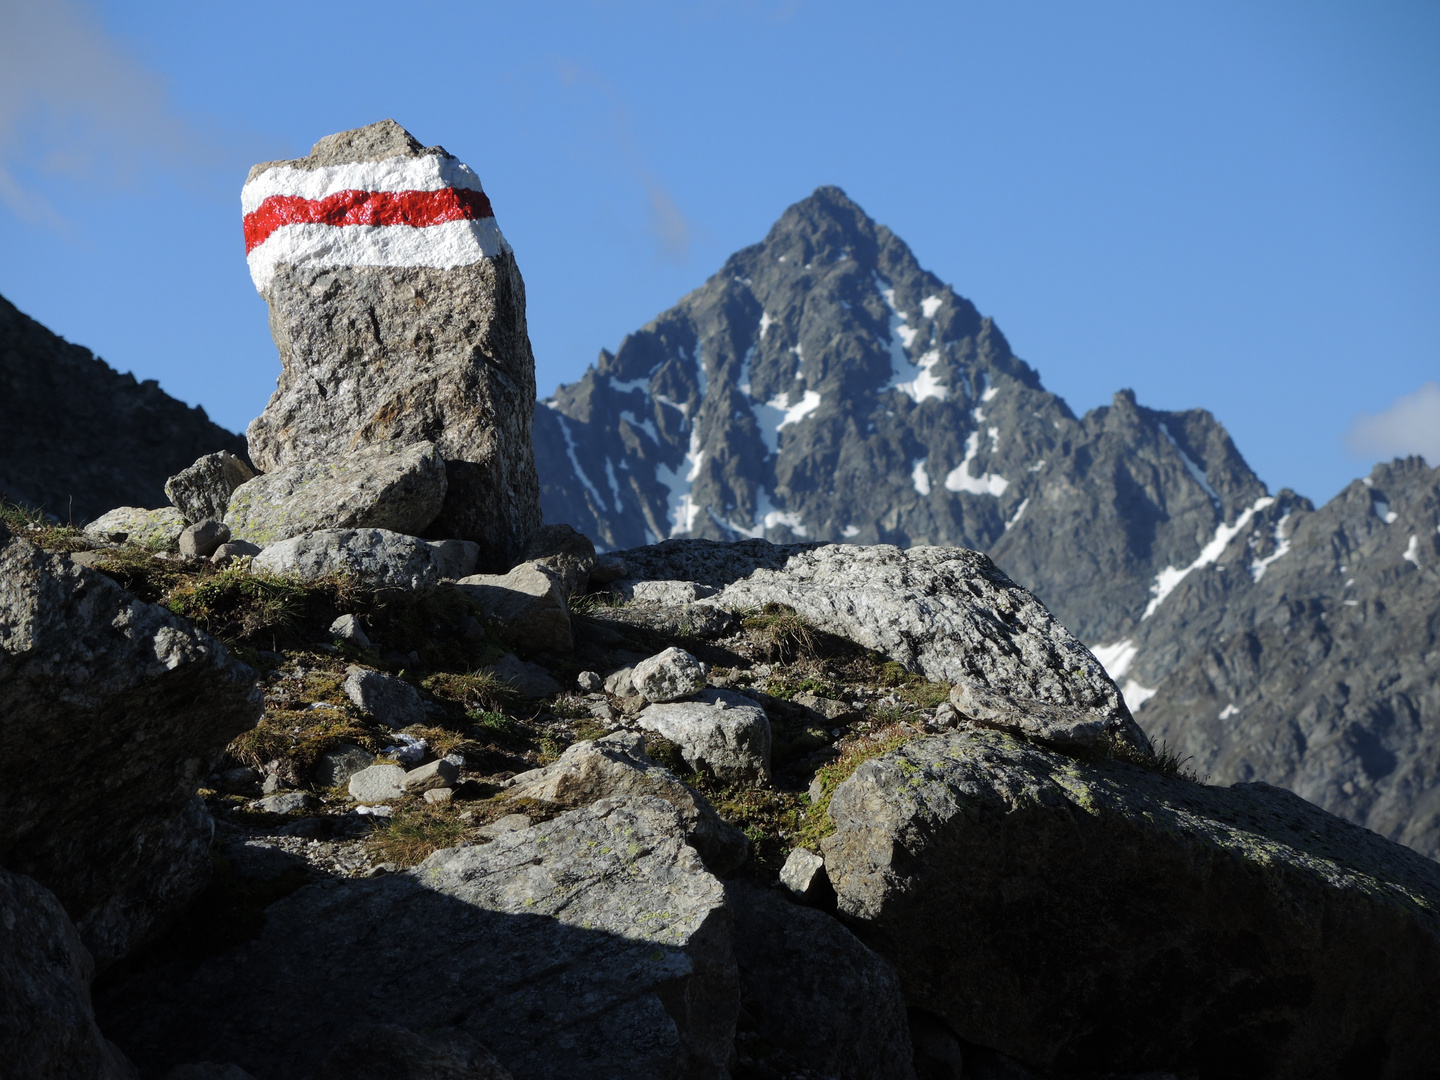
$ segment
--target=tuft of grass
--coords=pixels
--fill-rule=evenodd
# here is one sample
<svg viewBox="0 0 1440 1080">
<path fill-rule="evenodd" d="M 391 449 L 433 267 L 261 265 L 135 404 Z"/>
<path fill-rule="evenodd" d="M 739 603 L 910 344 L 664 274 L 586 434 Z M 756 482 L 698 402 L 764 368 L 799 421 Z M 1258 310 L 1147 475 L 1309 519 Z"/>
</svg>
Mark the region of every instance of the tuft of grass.
<svg viewBox="0 0 1440 1080">
<path fill-rule="evenodd" d="M 79 528 L 55 522 L 42 512 L 11 502 L 0 495 L 0 523 L 25 540 L 47 551 L 72 551 L 87 550 L 94 545 Z"/>
<path fill-rule="evenodd" d="M 420 686 L 438 700 L 455 704 L 468 713 L 500 712 L 513 707 L 519 698 L 512 686 L 490 671 L 471 671 L 466 673 L 437 672 L 422 680 Z"/>
<path fill-rule="evenodd" d="M 367 842 L 371 851 L 380 861 L 391 862 L 403 867 L 410 867 L 418 864 L 435 851 L 459 845 L 472 837 L 471 829 L 459 819 L 452 808 L 422 804 L 399 807 L 386 824 L 372 833 Z"/>
<path fill-rule="evenodd" d="M 472 710 L 467 715 L 479 733 L 500 744 L 509 744 L 517 742 L 524 738 L 527 733 L 525 726 L 508 714 L 497 710 Z"/>
<path fill-rule="evenodd" d="M 1182 755 L 1178 749 L 1173 749 L 1163 741 L 1155 749 L 1153 757 L 1147 757 L 1128 743 L 1113 739 L 1106 739 L 1103 748 L 1108 757 L 1138 765 L 1165 776 L 1203 785 L 1208 782 L 1208 775 L 1202 778 L 1190 763 L 1194 759 L 1189 755 Z"/>
<path fill-rule="evenodd" d="M 130 545 L 106 550 L 94 568 L 112 578 L 116 583 L 142 600 L 151 603 L 163 603 L 170 592 L 193 575 L 192 571 L 179 562 L 159 558 L 144 549 Z"/>
<path fill-rule="evenodd" d="M 746 630 L 757 653 L 765 660 L 790 663 L 802 657 L 814 658 L 817 645 L 817 631 L 791 607 L 777 603 L 767 603 L 760 612 L 742 619 L 742 627 Z"/>
<path fill-rule="evenodd" d="M 260 637 L 293 639 L 298 625 L 316 594 L 353 593 L 356 587 L 343 579 L 317 583 L 303 583 L 252 569 L 248 566 L 228 566 L 210 575 L 181 581 L 170 589 L 164 603 L 174 613 L 191 619 L 207 631 L 225 639 L 245 641 Z"/>
<path fill-rule="evenodd" d="M 572 594 L 567 601 L 568 610 L 571 616 L 584 616 L 598 609 L 622 607 L 627 603 L 621 596 L 607 590 L 582 594 Z"/>
</svg>

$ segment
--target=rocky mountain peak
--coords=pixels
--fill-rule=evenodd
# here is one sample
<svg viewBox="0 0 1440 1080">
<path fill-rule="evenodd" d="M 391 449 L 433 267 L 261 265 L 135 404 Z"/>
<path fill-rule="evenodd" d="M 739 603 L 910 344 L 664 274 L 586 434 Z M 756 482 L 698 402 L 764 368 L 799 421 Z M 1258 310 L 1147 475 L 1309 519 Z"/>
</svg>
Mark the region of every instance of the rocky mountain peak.
<svg viewBox="0 0 1440 1080">
<path fill-rule="evenodd" d="M 994 322 L 918 262 L 910 248 L 835 187 L 823 187 L 785 211 L 761 243 L 737 251 L 709 281 L 607 353 L 576 383 L 560 387 L 538 410 L 535 439 L 546 518 L 570 522 L 608 547 L 625 548 L 673 537 L 954 545 L 986 550 L 1090 640 L 1100 640 L 1143 612 L 1159 569 L 1195 558 L 1217 529 L 1266 493 L 1213 416 L 1202 411 L 1174 413 L 1145 409 L 1129 391 L 1079 420 L 1017 355 Z"/>
</svg>

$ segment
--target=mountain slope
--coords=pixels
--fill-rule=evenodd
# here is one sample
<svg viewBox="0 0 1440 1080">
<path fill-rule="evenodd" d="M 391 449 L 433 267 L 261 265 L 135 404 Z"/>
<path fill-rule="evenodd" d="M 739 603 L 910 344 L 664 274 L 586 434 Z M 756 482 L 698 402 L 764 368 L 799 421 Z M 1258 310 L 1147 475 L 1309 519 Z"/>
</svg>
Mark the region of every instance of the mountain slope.
<svg viewBox="0 0 1440 1080">
<path fill-rule="evenodd" d="M 1192 570 L 1127 640 L 1097 652 L 1113 674 L 1132 677 L 1126 696 L 1133 708 L 1136 683 L 1157 688 L 1137 716 L 1150 735 L 1193 757 L 1196 769 L 1222 784 L 1262 778 L 1432 857 L 1440 859 L 1440 472 L 1415 458 L 1378 466 L 1317 511 L 1302 500 L 1275 502 L 1226 542 L 1211 564 Z"/>
<path fill-rule="evenodd" d="M 546 401 L 536 412 L 535 443 L 546 519 L 569 522 L 610 548 L 625 548 L 673 536 L 963 545 L 988 552 L 1086 640 L 1113 640 L 1129 632 L 1148 602 L 1151 584 L 1161 567 L 1191 563 L 1222 524 L 1232 522 L 1266 492 L 1217 422 L 1202 410 L 1174 414 L 1142 408 L 1129 392 L 1079 419 L 1012 350 L 997 326 L 917 262 L 907 245 L 832 186 L 787 209 L 763 242 L 735 253 L 718 273 Z"/>
<path fill-rule="evenodd" d="M 168 504 L 162 488 L 166 479 L 194 462 L 199 456 L 223 449 L 245 455 L 245 440 L 211 422 L 200 407 L 191 408 L 165 394 L 152 379 L 137 383 L 132 374 L 121 375 L 82 347 L 68 343 L 0 297 L 0 492 L 13 501 L 44 509 L 64 521 L 85 522 L 121 504 L 154 508 Z"/>
</svg>

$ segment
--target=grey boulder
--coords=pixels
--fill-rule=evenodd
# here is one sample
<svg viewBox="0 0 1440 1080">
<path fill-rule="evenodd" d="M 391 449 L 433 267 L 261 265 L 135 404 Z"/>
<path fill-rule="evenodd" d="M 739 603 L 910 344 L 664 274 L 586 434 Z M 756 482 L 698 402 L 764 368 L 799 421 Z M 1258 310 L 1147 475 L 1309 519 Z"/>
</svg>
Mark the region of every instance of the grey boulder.
<svg viewBox="0 0 1440 1080">
<path fill-rule="evenodd" d="M 473 570 L 478 550 L 475 544 L 458 540 L 430 541 L 381 529 L 319 530 L 271 545 L 253 560 L 253 569 L 309 581 L 333 575 L 350 575 L 372 589 L 426 590 L 435 586 L 443 579 L 461 578 Z"/>
<path fill-rule="evenodd" d="M 374 763 L 375 755 L 361 747 L 350 744 L 343 744 L 320 755 L 312 771 L 312 779 L 318 787 L 326 789 L 346 785 L 352 776 Z"/>
<path fill-rule="evenodd" d="M 403 679 L 374 670 L 351 665 L 348 669 L 342 689 L 354 705 L 387 726 L 397 730 L 424 722 L 426 717 L 423 701 L 416 690 Z"/>
<path fill-rule="evenodd" d="M 122 1053 L 102 1035 L 94 1018 L 90 990 L 93 961 L 56 896 L 27 877 L 0 869 L 0 1059 L 6 1080 L 53 1080 L 72 1077 L 87 1080 L 134 1080 L 136 1073 Z"/>
<path fill-rule="evenodd" d="M 197 522 L 208 519 L 223 520 L 231 495 L 236 488 L 255 477 L 255 472 L 241 459 L 229 451 L 222 450 L 199 458 L 193 464 L 167 480 L 164 486 L 165 495 L 187 520 Z"/>
<path fill-rule="evenodd" d="M 671 647 L 636 664 L 629 676 L 634 689 L 652 703 L 668 703 L 696 694 L 706 686 L 706 673 L 699 661 L 690 653 L 677 647 Z"/>
<path fill-rule="evenodd" d="M 103 543 L 123 543 L 158 551 L 175 550 L 180 536 L 186 526 L 186 520 L 180 511 L 172 507 L 165 507 L 153 510 L 133 507 L 119 507 L 104 514 L 84 527 L 84 534 L 91 540 Z"/>
<path fill-rule="evenodd" d="M 1440 1053 L 1433 1003 L 1440 1000 L 1440 867 L 1409 850 L 1340 820 L 1288 792 L 1261 784 L 1209 787 L 1117 760 L 1082 762 L 998 731 L 973 729 L 921 739 L 863 764 L 835 791 L 828 810 L 837 829 L 820 845 L 841 911 L 898 970 L 909 1004 L 940 1017 L 959 1038 L 1006 1054 L 1031 1067 L 1087 1074 L 1165 1070 L 1185 1075 L 1342 1076 L 1349 1062 L 1391 1077 L 1424 1075 Z"/>
<path fill-rule="evenodd" d="M 282 791 L 264 797 L 249 804 L 250 809 L 279 814 L 299 813 L 317 807 L 318 803 L 314 796 L 306 792 L 296 791 Z"/>
<path fill-rule="evenodd" d="M 145 1072 L 160 1075 L 172 1062 L 203 1059 L 233 1061 L 264 1080 L 297 1080 L 313 1073 L 330 1047 L 350 1029 L 390 1023 L 421 1032 L 444 1024 L 482 1042 L 512 1075 L 536 1080 L 721 1080 L 731 1053 L 738 1007 L 737 978 L 723 888 L 684 841 L 675 808 L 657 797 L 607 799 L 484 845 L 438 851 L 412 872 L 307 886 L 269 907 L 259 939 L 199 963 L 192 972 L 156 969 L 112 987 L 99 1010 L 100 1021 Z"/>
<path fill-rule="evenodd" d="M 1151 753 L 1149 742 L 1132 719 L 1099 710 L 1053 705 L 1033 700 L 1015 700 L 962 679 L 952 689 L 950 702 L 960 714 L 981 726 L 1004 730 L 1061 750 L 1092 749 L 1108 736 L 1114 741 L 1125 743 L 1143 755 Z"/>
<path fill-rule="evenodd" d="M 723 782 L 768 783 L 771 769 L 771 728 L 765 711 L 750 699 L 732 691 L 707 688 L 692 700 L 648 705 L 638 716 L 639 725 L 675 743 L 687 763 L 697 770 L 707 771 Z"/>
<path fill-rule="evenodd" d="M 211 556 L 224 544 L 230 540 L 230 529 L 219 520 L 207 518 L 195 522 L 184 529 L 178 539 L 178 548 L 181 554 L 207 558 Z"/>
<path fill-rule="evenodd" d="M 504 635 L 521 649 L 567 653 L 574 649 L 567 599 L 560 576 L 554 571 L 538 563 L 526 561 L 502 575 L 473 575 L 461 578 L 454 586 L 475 602 L 487 616 L 502 624 Z"/>
<path fill-rule="evenodd" d="M 483 669 L 496 675 L 522 697 L 533 699 L 543 698 L 559 693 L 562 689 L 561 684 L 541 665 L 521 660 L 514 653 L 506 653 L 498 662 Z"/>
<path fill-rule="evenodd" d="M 521 561 L 538 563 L 558 578 L 562 593 L 568 598 L 585 592 L 589 585 L 597 560 L 593 542 L 567 524 L 551 524 L 543 526 L 533 534 L 525 547 Z"/>
<path fill-rule="evenodd" d="M 290 245 L 282 231 L 249 252 L 252 279 L 270 308 L 270 326 L 283 365 L 276 392 L 246 433 L 255 464 L 271 472 L 372 446 L 434 441 L 446 465 L 447 497 L 431 534 L 476 541 L 485 571 L 502 570 L 513 563 L 542 521 L 531 434 L 536 396 L 533 357 L 528 337 L 523 279 L 474 173 L 438 146 L 424 147 L 392 119 L 320 139 L 306 158 L 255 165 L 243 193 L 257 205 L 272 194 L 318 198 L 367 187 L 371 175 L 395 176 L 439 191 L 463 210 L 462 216 L 424 229 L 398 226 L 402 239 L 365 234 L 366 226 L 336 230 L 356 245 L 402 243 L 406 265 L 375 265 L 343 240 L 317 248 Z"/>
<path fill-rule="evenodd" d="M 839 1080 L 914 1080 L 905 1002 L 894 970 L 830 915 L 790 903 L 774 892 L 739 879 L 725 884 L 726 898 L 734 919 L 735 954 L 740 977 L 742 1006 L 754 1021 L 752 1032 L 737 1037 L 737 1049 L 750 1067 L 769 1066 L 766 1075 L 807 1075 Z"/>
<path fill-rule="evenodd" d="M 351 774 L 348 780 L 347 787 L 350 797 L 360 803 L 368 805 L 398 800 L 405 794 L 404 783 L 406 771 L 403 767 L 393 764 L 382 763 L 368 766 Z"/>
<path fill-rule="evenodd" d="M 239 559 L 248 557 L 252 558 L 260 554 L 262 549 L 258 545 L 245 541 L 230 540 L 222 544 L 209 556 L 213 565 L 224 568 Z"/>
<path fill-rule="evenodd" d="M 824 860 L 817 854 L 803 847 L 798 847 L 791 850 L 780 872 L 779 879 L 782 886 L 800 900 L 815 899 L 828 882 L 825 872 Z"/>
<path fill-rule="evenodd" d="M 642 737 L 628 733 L 616 733 L 594 741 L 583 741 L 569 746 L 555 763 L 513 777 L 505 795 L 510 799 L 530 799 L 567 807 L 585 806 L 606 797 L 645 795 L 659 797 L 672 805 L 678 814 L 683 838 L 698 851 L 709 870 L 722 876 L 740 867 L 748 857 L 749 843 L 744 834 L 724 821 L 704 797 L 647 757 Z"/>
<path fill-rule="evenodd" d="M 225 519 L 235 537 L 266 546 L 304 533 L 324 529 L 375 528 L 410 535 L 422 534 L 438 513 L 446 493 L 445 466 L 433 442 L 418 442 L 402 447 L 381 444 L 353 451 L 336 458 L 305 460 L 252 479 L 232 493 Z"/>
<path fill-rule="evenodd" d="M 458 779 L 459 771 L 458 767 L 450 761 L 439 759 L 417 767 L 406 772 L 401 782 L 401 787 L 405 794 L 411 795 L 424 794 L 433 790 L 452 788 Z"/>
<path fill-rule="evenodd" d="M 159 928 L 203 888 L 209 873 L 210 818 L 192 797 L 214 768 L 231 739 L 255 725 L 264 708 L 255 671 L 231 657 L 222 644 L 162 607 L 141 602 L 103 575 L 15 538 L 0 526 L 0 761 L 0 865 L 34 878 L 60 898 L 101 967 L 124 955 Z M 64 782 L 56 782 L 55 762 L 64 761 Z"/>
</svg>

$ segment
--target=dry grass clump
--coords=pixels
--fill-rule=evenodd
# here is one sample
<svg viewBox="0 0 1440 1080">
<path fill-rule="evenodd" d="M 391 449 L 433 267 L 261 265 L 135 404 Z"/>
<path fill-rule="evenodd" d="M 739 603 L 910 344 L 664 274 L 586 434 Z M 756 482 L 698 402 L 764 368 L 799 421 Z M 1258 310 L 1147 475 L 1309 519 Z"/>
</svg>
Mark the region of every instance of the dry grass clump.
<svg viewBox="0 0 1440 1080">
<path fill-rule="evenodd" d="M 240 735 L 228 745 L 227 754 L 240 764 L 260 769 L 273 760 L 281 762 L 283 775 L 292 782 L 305 783 L 321 755 L 344 744 L 353 744 L 378 754 L 389 742 L 339 708 L 326 707 L 318 709 L 268 711 L 256 727 Z"/>
<path fill-rule="evenodd" d="M 435 851 L 459 845 L 473 836 L 473 827 L 460 819 L 452 807 L 419 803 L 399 807 L 385 825 L 372 833 L 367 842 L 372 852 L 381 860 L 405 867 L 417 865 Z"/>
<path fill-rule="evenodd" d="M 25 540 L 45 550 L 70 552 L 89 549 L 94 546 L 80 528 L 51 521 L 44 513 L 11 502 L 0 495 L 0 523 Z"/>
<path fill-rule="evenodd" d="M 813 658 L 817 653 L 818 632 L 791 607 L 777 603 L 767 603 L 760 612 L 742 619 L 742 626 L 747 632 L 756 654 L 767 661 L 791 663 L 803 657 Z"/>
<path fill-rule="evenodd" d="M 467 713 L 503 712 L 514 707 L 519 698 L 513 687 L 491 671 L 471 671 L 466 673 L 438 672 L 422 680 L 420 686 L 438 700 L 452 703 Z"/>
</svg>

